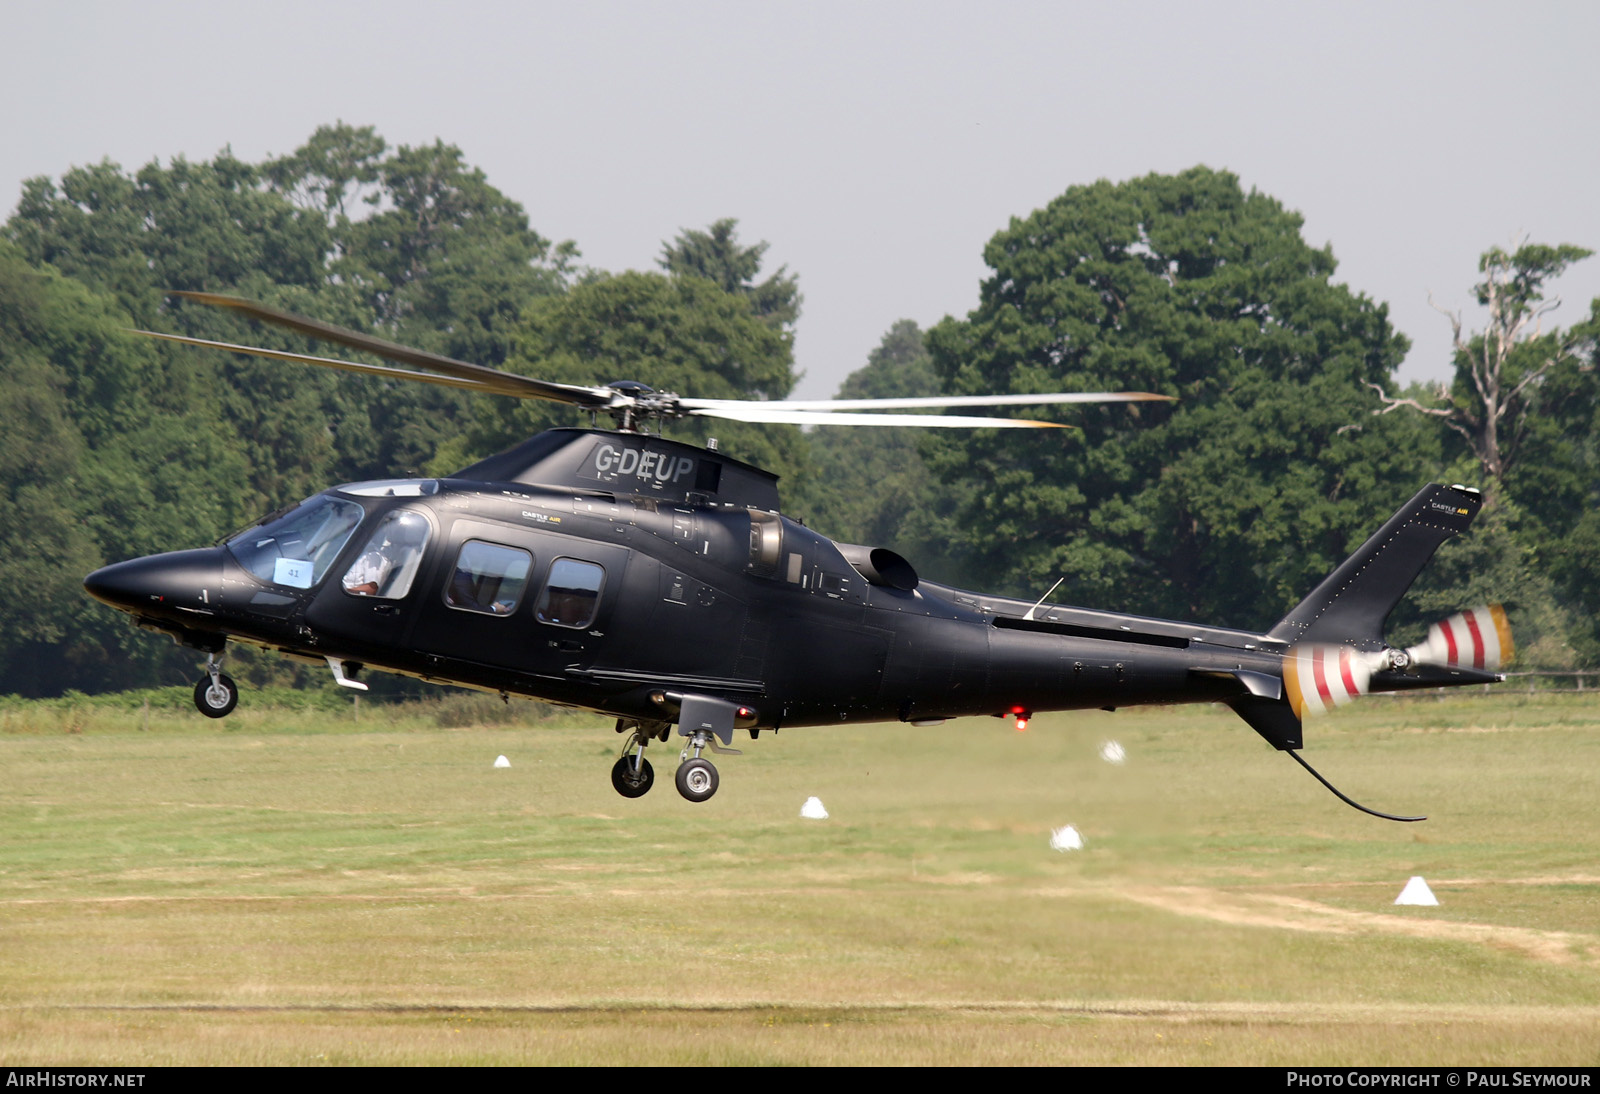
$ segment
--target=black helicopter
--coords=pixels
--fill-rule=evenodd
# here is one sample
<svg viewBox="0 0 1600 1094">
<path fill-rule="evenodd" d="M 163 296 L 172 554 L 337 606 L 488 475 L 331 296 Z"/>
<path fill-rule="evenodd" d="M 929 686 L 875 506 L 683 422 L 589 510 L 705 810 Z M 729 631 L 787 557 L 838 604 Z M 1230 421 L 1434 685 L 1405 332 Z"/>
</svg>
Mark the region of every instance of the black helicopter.
<svg viewBox="0 0 1600 1094">
<path fill-rule="evenodd" d="M 585 708 L 613 717 L 626 739 L 611 775 L 616 790 L 630 799 L 648 792 L 655 776 L 644 750 L 676 729 L 686 740 L 674 781 L 685 799 L 703 802 L 716 792 L 719 774 L 703 752 L 730 754 L 733 732 L 897 719 L 922 726 L 972 714 L 1012 718 L 1020 729 L 1038 711 L 1221 701 L 1356 809 L 1395 819 L 1349 800 L 1300 758 L 1302 720 L 1362 693 L 1493 682 L 1513 647 L 1499 606 L 1467 611 L 1434 626 L 1426 643 L 1403 651 L 1383 643 L 1384 620 L 1442 541 L 1467 529 L 1482 503 L 1477 490 L 1432 484 L 1419 492 L 1276 626 L 1260 633 L 982 595 L 923 580 L 907 560 L 889 549 L 839 543 L 781 514 L 776 476 L 726 455 L 648 433 L 651 424 L 693 416 L 776 423 L 1050 429 L 1055 423 L 892 410 L 1163 399 L 1147 393 L 752 402 L 686 398 L 628 381 L 592 388 L 547 382 L 427 353 L 232 297 L 183 292 L 177 295 L 431 372 L 141 332 L 172 341 L 494 394 L 559 401 L 614 419 L 615 429 L 555 428 L 444 478 L 336 485 L 209 548 L 154 555 L 104 567 L 84 580 L 91 595 L 209 657 L 194 702 L 210 718 L 233 711 L 239 691 L 220 663 L 230 638 L 328 666 L 338 683 L 361 690 L 366 668 Z"/>
</svg>

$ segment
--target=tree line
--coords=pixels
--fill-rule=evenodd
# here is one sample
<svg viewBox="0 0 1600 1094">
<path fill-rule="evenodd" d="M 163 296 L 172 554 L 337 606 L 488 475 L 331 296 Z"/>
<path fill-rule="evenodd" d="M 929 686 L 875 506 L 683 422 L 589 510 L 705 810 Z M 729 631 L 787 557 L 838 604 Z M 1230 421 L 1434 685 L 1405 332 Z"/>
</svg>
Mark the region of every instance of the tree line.
<svg viewBox="0 0 1600 1094">
<path fill-rule="evenodd" d="M 1439 390 L 1399 389 L 1393 375 L 1408 346 L 1381 305 L 1334 282 L 1333 253 L 1304 243 L 1298 216 L 1220 170 L 1078 186 L 992 237 L 977 307 L 925 330 L 899 320 L 840 391 L 844 397 L 1137 389 L 1177 396 L 1175 403 L 1023 411 L 1074 425 L 1053 435 L 762 426 L 717 422 L 721 449 L 783 475 L 786 510 L 840 540 L 896 547 L 932 578 L 1034 596 L 1064 577 L 1056 600 L 1245 626 L 1267 626 L 1430 477 L 1483 485 L 1491 499 L 1473 537 L 1447 547 L 1396 621 L 1401 629 L 1486 599 L 1508 599 L 1532 657 L 1547 666 L 1600 663 L 1600 550 L 1594 384 L 1600 306 L 1567 330 L 1548 324 L 1546 284 L 1587 250 L 1530 243 L 1485 254 L 1477 290 L 1490 319 L 1479 333 L 1455 321 L 1455 381 Z M 178 682 L 193 674 L 193 657 L 85 598 L 81 576 L 106 561 L 209 543 L 264 513 L 341 480 L 448 473 L 551 425 L 576 424 L 571 410 L 157 343 L 125 332 L 131 327 L 314 353 L 327 348 L 168 296 L 171 289 L 228 293 L 450 355 L 561 382 L 631 379 L 706 398 L 784 398 L 795 384 L 792 344 L 802 299 L 794 272 L 762 273 L 766 244 L 745 245 L 730 218 L 664 242 L 657 270 L 608 272 L 586 267 L 576 243 L 550 241 L 451 144 L 391 147 L 371 127 L 324 126 L 294 153 L 251 165 L 224 151 L 208 162 L 154 162 L 132 172 L 107 162 L 28 181 L 0 239 L 0 692 L 54 694 Z M 261 681 L 292 679 L 297 669 L 248 652 L 235 672 Z M 706 425 L 669 426 L 682 439 L 704 440 Z"/>
</svg>

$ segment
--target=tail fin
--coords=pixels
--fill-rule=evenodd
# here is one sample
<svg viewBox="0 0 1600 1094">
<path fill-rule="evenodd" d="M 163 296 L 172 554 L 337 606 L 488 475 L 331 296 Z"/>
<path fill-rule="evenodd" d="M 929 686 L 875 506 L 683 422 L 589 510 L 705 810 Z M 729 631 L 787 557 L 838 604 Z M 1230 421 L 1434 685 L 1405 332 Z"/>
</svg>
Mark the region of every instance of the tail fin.
<svg viewBox="0 0 1600 1094">
<path fill-rule="evenodd" d="M 1482 505 L 1481 492 L 1470 487 L 1431 484 L 1419 492 L 1268 632 L 1269 637 L 1289 643 L 1315 642 L 1348 644 L 1363 650 L 1382 649 L 1384 621 L 1444 540 L 1466 531 Z"/>
</svg>

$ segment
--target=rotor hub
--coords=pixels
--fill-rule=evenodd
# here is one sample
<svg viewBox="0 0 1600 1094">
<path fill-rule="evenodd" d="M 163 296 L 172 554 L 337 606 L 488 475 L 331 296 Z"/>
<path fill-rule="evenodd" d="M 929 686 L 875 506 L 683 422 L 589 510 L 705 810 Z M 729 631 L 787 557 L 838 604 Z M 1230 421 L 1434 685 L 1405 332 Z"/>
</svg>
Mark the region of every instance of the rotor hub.
<svg viewBox="0 0 1600 1094">
<path fill-rule="evenodd" d="M 642 433 L 647 431 L 649 423 L 672 420 L 685 416 L 677 393 L 659 391 L 639 381 L 621 380 L 606 385 L 613 393 L 610 405 L 600 409 L 612 417 L 616 429 L 622 432 Z"/>
</svg>

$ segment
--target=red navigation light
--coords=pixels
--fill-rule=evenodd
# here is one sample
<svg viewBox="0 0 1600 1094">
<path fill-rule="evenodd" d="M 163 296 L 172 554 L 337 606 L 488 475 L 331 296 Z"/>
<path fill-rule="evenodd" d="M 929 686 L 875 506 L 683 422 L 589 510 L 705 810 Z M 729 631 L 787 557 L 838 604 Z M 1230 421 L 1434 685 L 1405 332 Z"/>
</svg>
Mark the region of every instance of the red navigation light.
<svg viewBox="0 0 1600 1094">
<path fill-rule="evenodd" d="M 1015 705 L 1010 708 L 1009 712 L 1014 718 L 1014 723 L 1017 731 L 1021 732 L 1026 730 L 1031 716 L 1031 711 L 1020 705 Z"/>
<path fill-rule="evenodd" d="M 1026 731 L 1029 719 L 1025 716 L 1019 715 L 1015 719 L 1015 727 L 1018 732 Z"/>
</svg>

